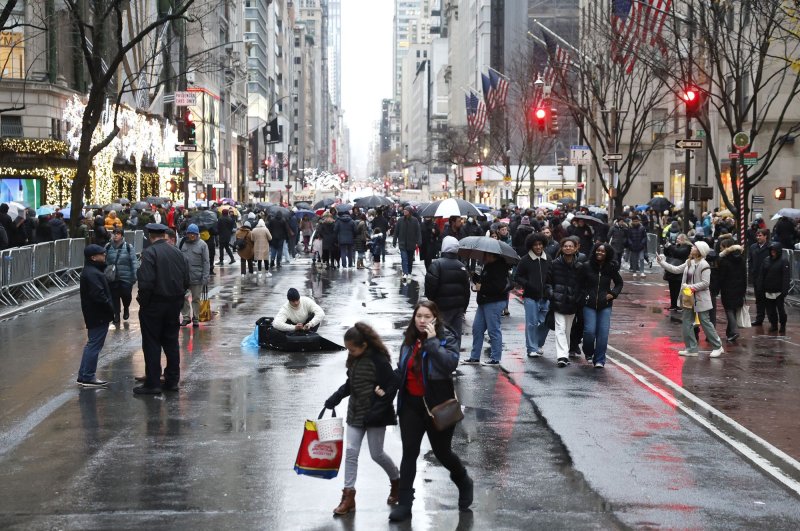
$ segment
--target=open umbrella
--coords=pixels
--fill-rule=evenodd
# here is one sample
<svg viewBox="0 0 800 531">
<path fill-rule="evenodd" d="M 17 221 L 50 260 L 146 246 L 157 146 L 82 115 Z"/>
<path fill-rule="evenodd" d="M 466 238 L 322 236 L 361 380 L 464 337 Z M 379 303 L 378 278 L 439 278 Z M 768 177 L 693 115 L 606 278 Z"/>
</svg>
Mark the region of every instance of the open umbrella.
<svg viewBox="0 0 800 531">
<path fill-rule="evenodd" d="M 519 262 L 520 258 L 514 249 L 507 244 L 498 240 L 484 236 L 470 236 L 459 241 L 459 246 L 458 255 L 464 258 L 480 260 L 484 258 L 484 253 L 494 254 L 504 259 L 508 265 L 513 265 Z"/>
<path fill-rule="evenodd" d="M 103 209 L 105 212 L 109 212 L 113 210 L 118 212 L 123 210 L 124 206 L 119 203 L 113 203 L 103 206 Z"/>
<path fill-rule="evenodd" d="M 351 211 L 353 209 L 353 205 L 346 203 L 342 203 L 344 204 L 339 204 L 335 207 L 338 213 L 342 213 Z"/>
<path fill-rule="evenodd" d="M 124 205 L 130 204 L 131 202 L 129 199 L 125 198 L 118 198 L 116 202 L 121 204 Z"/>
<path fill-rule="evenodd" d="M 556 204 L 551 202 L 541 202 L 540 204 L 536 206 L 536 208 L 547 209 L 552 211 L 557 209 L 560 207 Z"/>
<path fill-rule="evenodd" d="M 44 205 L 36 209 L 36 214 L 39 216 L 44 216 L 53 214 L 55 211 L 55 209 L 48 205 Z"/>
<path fill-rule="evenodd" d="M 308 202 L 303 201 L 295 203 L 295 207 L 299 209 L 310 210 L 311 210 L 311 204 Z"/>
<path fill-rule="evenodd" d="M 333 198 L 327 198 L 322 200 L 321 200 L 314 204 L 314 209 L 324 208 L 328 208 L 336 202 Z"/>
<path fill-rule="evenodd" d="M 651 207 L 646 204 L 641 204 L 643 205 L 637 205 L 635 208 L 636 211 L 641 211 L 639 212 L 646 211 Z"/>
<path fill-rule="evenodd" d="M 291 216 L 291 212 L 287 208 L 277 205 L 272 205 L 266 209 L 267 214 L 273 216 L 280 212 L 283 218 L 287 219 Z"/>
<path fill-rule="evenodd" d="M 582 214 L 575 214 L 572 219 L 576 219 L 583 220 L 587 223 L 591 223 L 599 225 L 603 224 L 602 220 L 596 217 L 588 215 Z"/>
<path fill-rule="evenodd" d="M 274 205 L 274 204 L 267 202 L 257 202 L 255 205 L 255 210 L 265 210 Z"/>
<path fill-rule="evenodd" d="M 490 212 L 493 208 L 487 205 L 483 204 L 474 204 L 475 207 L 479 210 L 484 213 Z"/>
<path fill-rule="evenodd" d="M 462 199 L 452 198 L 433 202 L 421 209 L 419 213 L 421 217 L 434 217 L 447 218 L 451 216 L 477 216 L 482 213 L 471 203 Z"/>
<path fill-rule="evenodd" d="M 144 210 L 150 210 L 150 204 L 144 201 L 139 201 L 135 203 L 130 207 L 141 211 Z"/>
<path fill-rule="evenodd" d="M 299 209 L 293 213 L 295 218 L 302 219 L 304 215 L 305 216 L 307 215 L 312 220 L 316 219 L 318 217 L 317 213 L 311 210 L 305 209 Z"/>
<path fill-rule="evenodd" d="M 780 217 L 784 217 L 796 219 L 800 219 L 800 209 L 790 208 L 783 208 L 776 212 L 775 215 L 770 220 L 776 220 L 780 218 Z"/>
<path fill-rule="evenodd" d="M 570 197 L 566 196 L 568 197 L 563 197 L 558 200 L 557 199 L 557 203 L 562 204 L 575 204 L 576 200 L 574 198 Z"/>
<path fill-rule="evenodd" d="M 216 212 L 209 210 L 203 210 L 197 212 L 191 216 L 191 222 L 196 224 L 199 228 L 204 229 L 202 228 L 208 229 L 214 226 L 218 219 Z"/>
<path fill-rule="evenodd" d="M 355 199 L 354 202 L 356 206 L 364 208 L 374 208 L 391 205 L 393 202 L 384 196 L 374 195 L 366 196 Z"/>
<path fill-rule="evenodd" d="M 16 202 L 9 202 L 8 205 L 9 209 L 8 214 L 12 220 L 16 219 L 18 217 L 23 217 L 26 207 L 20 203 Z"/>
<path fill-rule="evenodd" d="M 652 198 L 647 204 L 656 211 L 660 213 L 666 210 L 670 210 L 675 206 L 669 200 L 662 196 L 658 196 Z"/>
<path fill-rule="evenodd" d="M 228 210 L 230 215 L 237 217 L 237 218 L 241 216 L 239 210 L 232 206 L 226 205 L 223 204 L 217 208 L 217 210 L 220 214 L 223 210 Z"/>
</svg>

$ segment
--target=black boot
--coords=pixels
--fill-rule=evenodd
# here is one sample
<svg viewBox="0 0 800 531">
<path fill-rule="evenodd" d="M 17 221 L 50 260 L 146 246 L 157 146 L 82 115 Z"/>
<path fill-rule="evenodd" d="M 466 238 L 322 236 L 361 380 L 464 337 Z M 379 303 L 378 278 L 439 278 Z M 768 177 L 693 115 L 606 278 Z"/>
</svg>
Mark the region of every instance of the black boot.
<svg viewBox="0 0 800 531">
<path fill-rule="evenodd" d="M 270 260 L 270 266 L 269 264 L 270 269 L 274 268 L 275 266 L 275 262 L 274 260 Z"/>
<path fill-rule="evenodd" d="M 450 478 L 458 488 L 459 492 L 458 505 L 460 510 L 467 510 L 473 502 L 473 481 L 469 476 L 465 468 L 462 478 L 456 479 L 451 472 Z"/>
<path fill-rule="evenodd" d="M 786 331 L 786 323 L 781 323 L 779 329 L 779 334 L 784 335 L 785 335 Z"/>
<path fill-rule="evenodd" d="M 414 489 L 404 489 L 399 491 L 399 503 L 392 510 L 389 516 L 389 520 L 395 522 L 406 521 L 412 517 L 412 508 L 414 497 Z"/>
</svg>

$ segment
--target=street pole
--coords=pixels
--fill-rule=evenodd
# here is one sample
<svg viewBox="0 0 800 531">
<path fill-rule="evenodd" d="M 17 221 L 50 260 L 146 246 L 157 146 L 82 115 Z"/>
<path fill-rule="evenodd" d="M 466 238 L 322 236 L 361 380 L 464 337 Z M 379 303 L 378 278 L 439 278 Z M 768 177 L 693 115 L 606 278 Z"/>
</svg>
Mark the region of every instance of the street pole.
<svg viewBox="0 0 800 531">
<path fill-rule="evenodd" d="M 684 206 L 683 204 L 684 232 L 687 233 L 691 229 L 689 216 L 690 212 L 689 204 L 690 202 L 690 178 L 691 150 L 685 149 L 685 156 L 684 187 Z M 688 35 L 688 78 L 686 81 L 688 87 L 691 83 L 692 75 L 693 47 L 693 11 L 691 3 L 688 6 L 688 19 L 687 23 Z M 687 105 L 686 120 L 686 134 L 685 138 L 691 138 L 691 117 Z"/>
<path fill-rule="evenodd" d="M 188 88 L 187 74 L 188 62 L 188 53 L 186 39 L 186 23 L 185 19 L 181 19 L 178 23 L 180 32 L 179 47 L 179 90 L 184 91 Z M 184 207 L 188 212 L 189 200 L 189 155 L 187 151 L 183 152 L 183 181 L 184 203 Z"/>
</svg>

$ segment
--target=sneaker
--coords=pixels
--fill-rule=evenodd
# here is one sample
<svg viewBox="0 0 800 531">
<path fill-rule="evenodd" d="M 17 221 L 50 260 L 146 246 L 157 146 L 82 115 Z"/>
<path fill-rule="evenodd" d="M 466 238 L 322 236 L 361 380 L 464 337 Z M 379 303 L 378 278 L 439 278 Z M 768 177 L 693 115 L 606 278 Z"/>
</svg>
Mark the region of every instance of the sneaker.
<svg viewBox="0 0 800 531">
<path fill-rule="evenodd" d="M 576 351 L 570 351 L 569 353 L 569 357 L 575 358 L 580 356 L 580 352 Z"/>
<path fill-rule="evenodd" d="M 510 313 L 508 309 L 507 308 L 503 310 L 501 314 L 503 316 L 510 316 Z"/>
<path fill-rule="evenodd" d="M 527 353 L 527 356 L 530 358 L 537 358 L 542 356 L 542 354 L 540 351 L 536 350 L 537 351 L 531 351 Z"/>
<path fill-rule="evenodd" d="M 720 356 L 724 353 L 724 349 L 721 347 L 717 349 L 716 349 L 711 352 L 709 356 L 712 358 L 715 358 Z"/>
<path fill-rule="evenodd" d="M 567 358 L 558 358 L 557 363 L 559 368 L 561 368 L 565 367 L 570 364 L 569 359 Z"/>
<path fill-rule="evenodd" d="M 140 385 L 133 388 L 133 393 L 137 395 L 158 394 L 162 393 L 161 387 L 148 387 L 144 385 Z"/>
<path fill-rule="evenodd" d="M 696 357 L 698 356 L 698 352 L 694 351 L 683 350 L 679 350 L 678 353 L 679 356 L 692 357 Z"/>
<path fill-rule="evenodd" d="M 180 325 L 180 326 L 184 327 L 189 325 L 191 322 L 191 320 L 189 319 L 183 319 Z"/>
<path fill-rule="evenodd" d="M 586 356 L 585 359 L 587 363 L 591 364 L 593 361 L 593 356 Z"/>
<path fill-rule="evenodd" d="M 735 342 L 740 336 L 739 332 L 735 334 L 726 338 L 728 342 Z"/>
<path fill-rule="evenodd" d="M 483 366 L 498 366 L 500 365 L 500 361 L 492 359 L 490 359 L 483 362 L 482 363 Z"/>
<path fill-rule="evenodd" d="M 108 382 L 96 379 L 92 381 L 87 381 L 77 380 L 78 385 L 83 388 L 102 388 L 107 386 Z"/>
<path fill-rule="evenodd" d="M 604 363 L 596 362 L 598 363 L 594 363 L 594 368 L 597 369 L 603 369 L 604 367 Z"/>
<path fill-rule="evenodd" d="M 481 360 L 477 359 L 468 358 L 461 360 L 462 365 L 463 364 L 479 364 Z"/>
<path fill-rule="evenodd" d="M 543 348 L 539 348 L 538 350 L 537 348 L 537 352 L 539 356 L 543 356 L 544 353 Z"/>
<path fill-rule="evenodd" d="M 271 272 L 268 271 L 265 273 L 265 277 L 271 277 L 273 276 Z"/>
<path fill-rule="evenodd" d="M 178 383 L 172 383 L 166 384 L 165 382 L 162 386 L 162 391 L 176 392 L 180 390 Z"/>
</svg>

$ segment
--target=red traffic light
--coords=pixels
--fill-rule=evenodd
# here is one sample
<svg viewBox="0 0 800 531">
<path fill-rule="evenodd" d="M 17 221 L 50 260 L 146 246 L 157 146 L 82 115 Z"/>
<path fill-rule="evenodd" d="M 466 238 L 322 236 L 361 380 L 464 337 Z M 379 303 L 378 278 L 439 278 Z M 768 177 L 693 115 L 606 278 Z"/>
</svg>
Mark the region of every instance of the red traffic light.
<svg viewBox="0 0 800 531">
<path fill-rule="evenodd" d="M 690 86 L 685 89 L 680 95 L 686 107 L 686 113 L 688 117 L 696 116 L 701 105 L 702 94 L 696 87 Z"/>
<path fill-rule="evenodd" d="M 785 187 L 777 187 L 774 191 L 774 198 L 778 200 L 785 200 L 787 197 L 787 192 Z"/>
<path fill-rule="evenodd" d="M 546 127 L 547 114 L 547 110 L 543 107 L 537 107 L 533 113 L 533 117 L 539 130 L 544 132 Z"/>
<path fill-rule="evenodd" d="M 691 103 L 695 102 L 698 98 L 698 94 L 696 90 L 692 89 L 687 89 L 683 94 L 683 98 L 686 103 Z"/>
<path fill-rule="evenodd" d="M 537 108 L 535 112 L 535 118 L 538 120 L 544 120 L 546 117 L 546 112 L 544 108 Z"/>
</svg>

